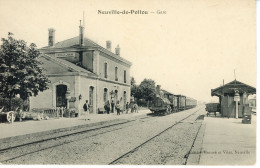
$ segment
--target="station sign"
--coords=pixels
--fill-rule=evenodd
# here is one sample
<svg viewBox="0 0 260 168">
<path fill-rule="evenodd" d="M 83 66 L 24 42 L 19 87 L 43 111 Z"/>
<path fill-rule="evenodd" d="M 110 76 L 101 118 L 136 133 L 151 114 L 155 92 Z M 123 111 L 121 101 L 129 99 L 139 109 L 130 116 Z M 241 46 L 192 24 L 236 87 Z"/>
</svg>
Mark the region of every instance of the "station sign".
<svg viewBox="0 0 260 168">
<path fill-rule="evenodd" d="M 67 52 L 65 53 L 55 53 L 55 56 L 58 57 L 75 57 L 76 56 L 75 52 Z"/>
<path fill-rule="evenodd" d="M 234 97 L 234 101 L 240 101 L 240 97 L 238 93 L 235 93 Z"/>
</svg>

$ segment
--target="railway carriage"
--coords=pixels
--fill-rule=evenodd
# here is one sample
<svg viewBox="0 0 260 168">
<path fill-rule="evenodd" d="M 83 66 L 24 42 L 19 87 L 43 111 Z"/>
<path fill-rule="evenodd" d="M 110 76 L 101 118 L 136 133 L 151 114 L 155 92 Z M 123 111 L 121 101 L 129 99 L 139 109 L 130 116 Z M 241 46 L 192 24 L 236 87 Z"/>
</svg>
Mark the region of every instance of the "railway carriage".
<svg viewBox="0 0 260 168">
<path fill-rule="evenodd" d="M 186 96 L 182 95 L 176 95 L 177 97 L 177 106 L 178 110 L 185 110 L 186 108 Z"/>
<path fill-rule="evenodd" d="M 186 109 L 189 109 L 197 106 L 197 100 L 194 99 L 189 97 L 186 97 Z"/>
<path fill-rule="evenodd" d="M 172 94 L 172 95 L 169 96 L 169 100 L 171 101 L 172 112 L 174 112 L 178 111 L 177 101 L 177 97 L 176 96 Z"/>
<path fill-rule="evenodd" d="M 153 112 L 157 114 L 167 114 L 183 110 L 192 108 L 196 106 L 197 104 L 197 100 L 187 97 L 183 95 L 175 95 L 165 90 L 161 90 L 159 85 L 158 84 L 156 90 L 157 92 L 156 97 L 150 104 L 149 109 Z"/>
</svg>

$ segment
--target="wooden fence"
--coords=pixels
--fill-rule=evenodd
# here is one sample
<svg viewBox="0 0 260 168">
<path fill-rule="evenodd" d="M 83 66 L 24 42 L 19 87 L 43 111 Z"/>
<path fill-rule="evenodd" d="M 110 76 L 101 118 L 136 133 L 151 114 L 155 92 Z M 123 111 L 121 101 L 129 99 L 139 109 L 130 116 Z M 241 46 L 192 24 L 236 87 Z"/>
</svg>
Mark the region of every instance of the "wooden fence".
<svg viewBox="0 0 260 168">
<path fill-rule="evenodd" d="M 43 111 L 44 115 L 46 115 L 50 117 L 59 117 L 57 118 L 62 117 L 64 116 L 64 112 L 66 108 L 64 107 L 56 107 L 58 108 L 48 109 L 47 109 Z"/>
</svg>

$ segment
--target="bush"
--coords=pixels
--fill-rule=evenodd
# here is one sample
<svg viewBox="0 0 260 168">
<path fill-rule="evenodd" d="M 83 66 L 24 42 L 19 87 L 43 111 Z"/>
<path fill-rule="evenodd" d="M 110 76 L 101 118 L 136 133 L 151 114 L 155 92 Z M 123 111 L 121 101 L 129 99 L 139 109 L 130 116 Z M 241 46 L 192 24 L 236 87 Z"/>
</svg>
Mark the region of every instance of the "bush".
<svg viewBox="0 0 260 168">
<path fill-rule="evenodd" d="M 20 98 L 16 98 L 18 97 L 11 99 L 11 110 L 14 111 L 15 110 L 16 111 L 18 109 L 23 109 L 23 105 L 24 103 L 22 99 Z"/>
<path fill-rule="evenodd" d="M 23 107 L 23 100 L 21 98 L 15 97 L 16 98 L 12 98 L 11 101 L 11 108 L 10 105 L 10 99 L 6 98 L 0 98 L 0 106 L 3 107 L 3 106 L 5 107 L 4 110 L 7 111 L 14 111 L 20 108 L 21 110 Z"/>
</svg>

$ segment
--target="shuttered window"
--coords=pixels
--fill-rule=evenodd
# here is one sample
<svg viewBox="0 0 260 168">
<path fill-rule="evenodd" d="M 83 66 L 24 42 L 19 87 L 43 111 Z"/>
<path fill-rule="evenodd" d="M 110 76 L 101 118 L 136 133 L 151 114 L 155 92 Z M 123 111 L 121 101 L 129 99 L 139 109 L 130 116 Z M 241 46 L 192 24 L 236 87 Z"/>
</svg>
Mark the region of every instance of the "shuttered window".
<svg viewBox="0 0 260 168">
<path fill-rule="evenodd" d="M 124 83 L 126 83 L 126 70 L 124 70 Z"/>
<path fill-rule="evenodd" d="M 118 81 L 118 67 L 115 67 L 115 81 Z"/>
<path fill-rule="evenodd" d="M 107 78 L 107 63 L 105 61 L 104 66 L 104 78 Z"/>
</svg>

